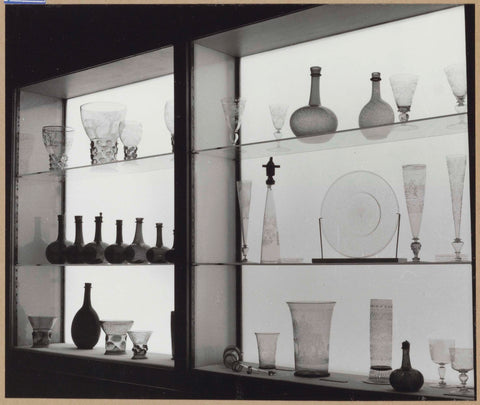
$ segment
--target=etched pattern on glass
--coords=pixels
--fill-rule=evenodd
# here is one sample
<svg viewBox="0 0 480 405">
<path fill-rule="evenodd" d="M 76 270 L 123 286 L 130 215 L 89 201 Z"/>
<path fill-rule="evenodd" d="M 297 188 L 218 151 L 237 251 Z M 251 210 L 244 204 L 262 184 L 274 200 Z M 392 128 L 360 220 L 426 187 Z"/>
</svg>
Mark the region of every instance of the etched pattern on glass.
<svg viewBox="0 0 480 405">
<path fill-rule="evenodd" d="M 237 181 L 236 185 L 237 187 L 237 192 L 241 222 L 242 244 L 242 261 L 247 261 L 248 246 L 247 242 L 248 234 L 249 217 L 251 198 L 251 193 L 252 181 Z"/>
<path fill-rule="evenodd" d="M 399 120 L 402 122 L 406 122 L 409 118 L 409 114 L 406 113 L 410 111 L 410 109 L 416 88 L 418 80 L 418 75 L 408 74 L 404 74 L 395 74 L 390 77 L 390 82 L 395 100 L 399 113 Z"/>
<path fill-rule="evenodd" d="M 261 262 L 267 263 L 270 262 L 280 262 L 280 248 L 279 237 L 273 191 L 270 185 L 267 188 L 267 192 L 263 226 L 261 252 Z"/>
<path fill-rule="evenodd" d="M 245 107 L 246 100 L 239 98 L 225 98 L 221 100 L 223 109 L 226 122 L 230 132 L 229 136 L 232 143 L 235 144 L 238 140 L 238 132 L 240 128 L 243 114 Z"/>
<path fill-rule="evenodd" d="M 391 372 L 392 354 L 392 300 L 388 299 L 370 299 L 370 370 L 369 379 L 375 381 L 388 383 L 388 378 Z"/>
<path fill-rule="evenodd" d="M 465 101 L 467 91 L 466 66 L 463 64 L 455 64 L 447 66 L 444 70 L 448 81 L 452 91 L 457 101 L 455 108 L 457 113 L 462 113 L 467 111 L 467 107 Z"/>
<path fill-rule="evenodd" d="M 453 220 L 454 220 L 455 238 L 452 245 L 456 254 L 456 260 L 461 260 L 460 252 L 463 245 L 460 235 L 461 220 L 464 184 L 466 165 L 466 155 L 448 155 L 446 159 L 449 177 L 451 196 Z"/>
<path fill-rule="evenodd" d="M 423 211 L 425 191 L 426 173 L 426 165 L 407 165 L 403 166 L 403 175 L 405 195 L 411 230 L 413 238 L 418 238 L 420 229 Z"/>
</svg>

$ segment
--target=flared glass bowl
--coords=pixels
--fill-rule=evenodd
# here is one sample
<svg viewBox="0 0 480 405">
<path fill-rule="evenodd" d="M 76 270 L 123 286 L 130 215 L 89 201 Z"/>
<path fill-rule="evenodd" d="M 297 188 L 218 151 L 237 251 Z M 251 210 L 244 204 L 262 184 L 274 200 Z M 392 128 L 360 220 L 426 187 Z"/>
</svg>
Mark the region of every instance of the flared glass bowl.
<svg viewBox="0 0 480 405">
<path fill-rule="evenodd" d="M 127 332 L 133 325 L 134 321 L 130 320 L 101 320 L 100 323 L 103 330 L 107 335 L 120 335 L 127 334 Z"/>
<path fill-rule="evenodd" d="M 28 316 L 29 321 L 31 325 L 34 330 L 51 330 L 53 327 L 57 319 L 57 317 L 53 316 Z"/>
</svg>

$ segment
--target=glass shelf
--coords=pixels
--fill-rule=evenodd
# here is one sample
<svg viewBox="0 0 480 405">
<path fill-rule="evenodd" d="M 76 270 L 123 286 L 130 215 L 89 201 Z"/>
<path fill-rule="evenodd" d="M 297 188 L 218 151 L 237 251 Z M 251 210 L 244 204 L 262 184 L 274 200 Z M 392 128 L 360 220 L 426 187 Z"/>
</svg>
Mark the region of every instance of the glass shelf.
<svg viewBox="0 0 480 405">
<path fill-rule="evenodd" d="M 361 265 L 392 266 L 413 265 L 411 266 L 430 265 L 471 265 L 472 261 L 462 261 L 458 262 L 454 261 L 426 261 L 414 262 L 410 261 L 390 262 L 383 262 L 363 260 L 358 262 L 352 261 L 341 262 L 323 263 L 299 262 L 262 263 L 258 262 L 205 262 L 193 263 L 193 266 L 223 266 L 227 265 L 236 266 L 264 266 L 268 267 L 285 266 L 324 266 L 353 265 L 357 266 Z"/>
<path fill-rule="evenodd" d="M 68 267 L 115 267 L 119 266 L 120 267 L 153 266 L 159 266 L 163 267 L 170 266 L 175 266 L 171 263 L 138 263 L 136 264 L 132 263 L 110 264 L 112 263 L 89 264 L 81 263 L 83 264 L 67 264 L 69 263 L 61 264 L 53 264 L 49 263 L 29 264 L 22 263 L 14 265 L 19 268 L 24 267 L 61 267 L 59 266 Z"/>
<path fill-rule="evenodd" d="M 467 113 L 463 113 L 409 121 L 405 123 L 396 123 L 391 125 L 391 131 L 385 138 L 375 139 L 372 133 L 382 127 L 373 127 L 362 129 L 357 128 L 335 132 L 332 138 L 330 134 L 299 138 L 294 137 L 277 140 L 271 140 L 239 145 L 196 150 L 193 153 L 234 159 L 237 154 L 241 152 L 241 159 L 248 159 L 302 153 L 361 146 L 365 146 L 426 138 L 464 133 L 468 130 L 467 119 Z"/>
<path fill-rule="evenodd" d="M 23 178 L 41 175 L 46 175 L 56 177 L 61 177 L 70 172 L 85 171 L 86 175 L 89 173 L 102 174 L 110 174 L 114 175 L 142 173 L 159 170 L 172 169 L 174 168 L 174 162 L 173 153 L 164 153 L 166 154 L 161 154 L 142 157 L 131 160 L 119 160 L 107 163 L 94 165 L 88 165 L 72 167 L 68 167 L 62 171 L 51 171 L 49 170 L 19 174 L 17 178 Z"/>
</svg>

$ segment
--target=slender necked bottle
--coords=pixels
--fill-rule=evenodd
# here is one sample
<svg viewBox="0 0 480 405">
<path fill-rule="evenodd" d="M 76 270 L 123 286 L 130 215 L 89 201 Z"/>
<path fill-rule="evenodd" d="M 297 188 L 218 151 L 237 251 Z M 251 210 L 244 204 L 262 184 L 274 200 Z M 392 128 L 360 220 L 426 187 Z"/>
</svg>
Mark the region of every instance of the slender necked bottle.
<svg viewBox="0 0 480 405">
<path fill-rule="evenodd" d="M 165 254 L 165 258 L 168 263 L 175 263 L 175 254 L 176 256 L 175 249 L 175 230 L 173 230 L 173 243 L 172 248 L 168 250 Z"/>
<path fill-rule="evenodd" d="M 309 105 L 297 109 L 292 115 L 290 119 L 290 125 L 293 133 L 298 137 L 307 137 L 316 135 L 329 134 L 335 132 L 337 128 L 338 122 L 337 118 L 333 111 L 321 105 L 320 98 L 320 85 L 321 67 L 314 66 L 310 68 L 311 82 Z M 333 137 L 333 133 L 331 136 L 326 136 L 319 139 L 312 139 L 311 142 L 323 142 Z M 304 142 L 310 142 L 307 138 Z"/>
<path fill-rule="evenodd" d="M 276 183 L 273 177 L 275 174 L 275 168 L 279 168 L 280 166 L 274 164 L 272 156 L 266 165 L 262 166 L 266 168 L 267 176 L 267 181 L 266 179 L 267 188 L 265 208 L 263 224 L 261 254 L 261 262 L 266 263 L 274 263 L 280 261 L 280 248 L 279 237 L 276 214 L 275 204 L 272 186 Z"/>
<path fill-rule="evenodd" d="M 75 216 L 75 240 L 73 244 L 67 247 L 66 252 L 66 256 L 67 262 L 73 264 L 77 264 L 84 263 L 83 254 L 84 241 L 83 238 L 82 216 Z"/>
<path fill-rule="evenodd" d="M 147 261 L 146 254 L 147 250 L 151 247 L 144 243 L 142 227 L 143 223 L 143 218 L 136 218 L 136 229 L 134 239 L 132 243 L 125 250 L 125 256 L 126 260 L 130 263 L 143 263 Z"/>
<path fill-rule="evenodd" d="M 156 223 L 156 230 L 157 234 L 156 241 L 156 245 L 148 250 L 146 254 L 147 258 L 150 263 L 166 263 L 165 255 L 169 249 L 163 245 L 163 239 L 162 235 L 163 223 Z"/>
<path fill-rule="evenodd" d="M 394 112 L 391 106 L 381 98 L 380 90 L 381 74 L 378 72 L 373 72 L 371 76 L 372 88 L 371 98 L 367 104 L 362 109 L 359 115 L 359 127 L 363 129 L 362 131 L 363 135 L 369 139 L 378 139 L 386 137 L 390 132 L 392 128 L 390 125 L 394 123 Z M 366 130 L 369 127 L 379 127 Z"/>
<path fill-rule="evenodd" d="M 105 250 L 105 257 L 108 262 L 114 264 L 119 264 L 125 262 L 125 250 L 127 245 L 123 243 L 123 220 L 116 220 L 116 242 L 113 244 L 108 246 Z"/>
<path fill-rule="evenodd" d="M 393 371 L 390 375 L 389 380 L 391 385 L 396 391 L 405 392 L 415 392 L 419 390 L 422 386 L 424 382 L 424 378 L 421 372 L 417 370 L 412 368 L 410 360 L 410 344 L 407 340 L 402 343 L 402 363 L 401 368 Z"/>
<path fill-rule="evenodd" d="M 72 243 L 65 240 L 65 230 L 64 215 L 60 214 L 58 217 L 58 235 L 56 240 L 48 245 L 46 249 L 46 256 L 48 261 L 53 264 L 64 264 L 66 261 L 66 250 Z"/>
<path fill-rule="evenodd" d="M 91 283 L 85 283 L 84 298 L 83 305 L 75 315 L 71 327 L 71 333 L 74 344 L 80 349 L 92 349 L 98 341 L 100 336 L 100 323 L 98 315 L 91 305 Z"/>
<path fill-rule="evenodd" d="M 105 262 L 104 252 L 108 244 L 102 241 L 102 221 L 103 223 L 102 212 L 100 215 L 95 217 L 95 232 L 94 241 L 89 243 L 84 247 L 83 251 L 84 261 L 89 264 L 97 264 Z"/>
</svg>

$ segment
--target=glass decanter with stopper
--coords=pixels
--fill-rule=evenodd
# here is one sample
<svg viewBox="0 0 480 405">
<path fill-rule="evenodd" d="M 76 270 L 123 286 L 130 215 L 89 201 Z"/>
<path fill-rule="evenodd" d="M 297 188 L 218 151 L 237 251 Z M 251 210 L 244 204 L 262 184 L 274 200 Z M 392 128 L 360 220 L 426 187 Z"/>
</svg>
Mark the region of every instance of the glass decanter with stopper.
<svg viewBox="0 0 480 405">
<path fill-rule="evenodd" d="M 275 164 L 271 156 L 268 163 L 262 166 L 266 168 L 266 172 L 267 178 L 266 182 L 267 186 L 267 190 L 262 234 L 261 257 L 261 263 L 276 263 L 280 261 L 280 250 L 279 237 L 276 214 L 275 204 L 272 187 L 275 183 L 273 177 L 275 174 L 275 168 L 279 168 L 281 166 Z"/>
</svg>

